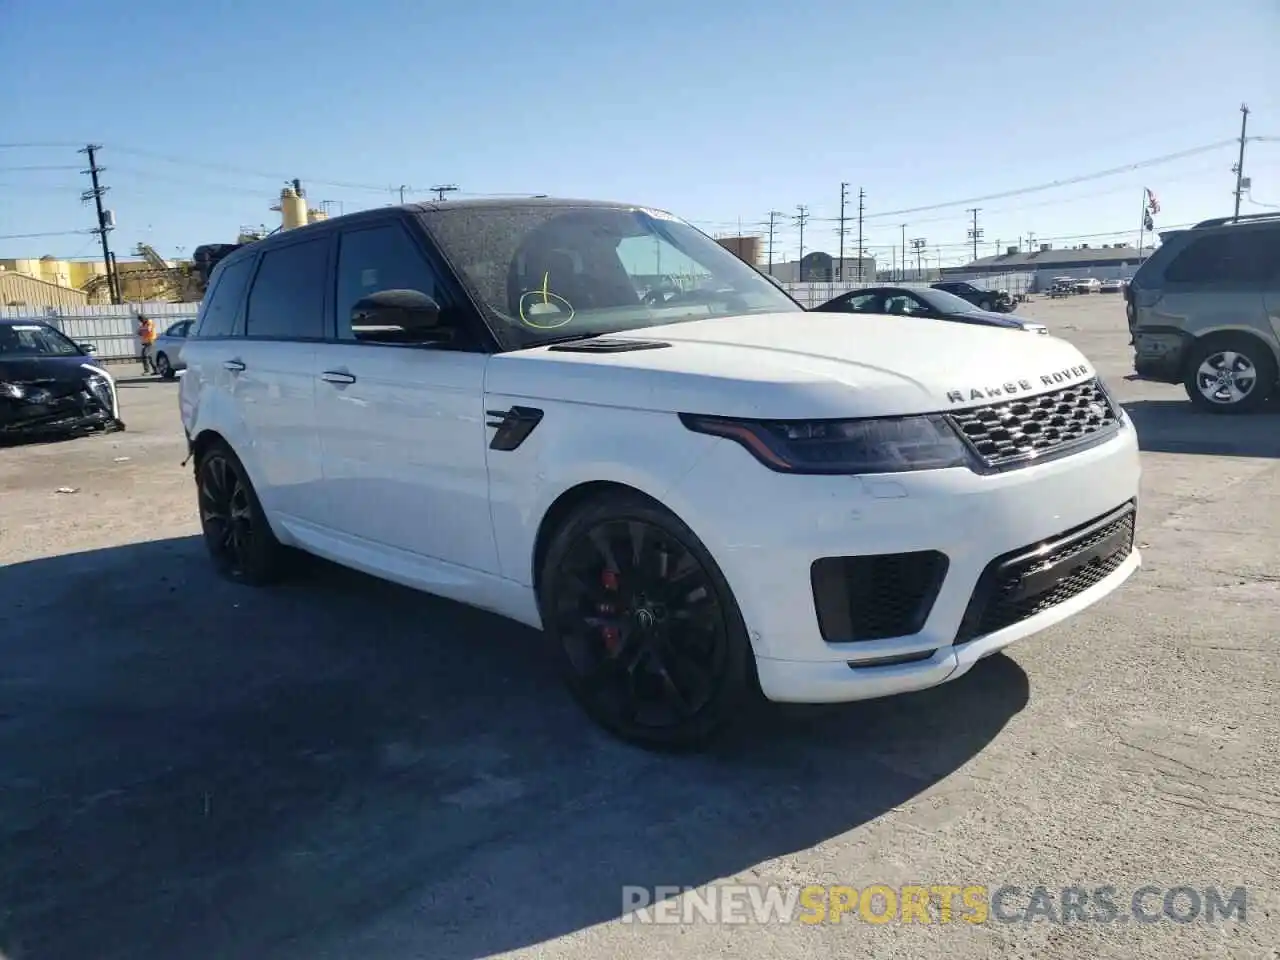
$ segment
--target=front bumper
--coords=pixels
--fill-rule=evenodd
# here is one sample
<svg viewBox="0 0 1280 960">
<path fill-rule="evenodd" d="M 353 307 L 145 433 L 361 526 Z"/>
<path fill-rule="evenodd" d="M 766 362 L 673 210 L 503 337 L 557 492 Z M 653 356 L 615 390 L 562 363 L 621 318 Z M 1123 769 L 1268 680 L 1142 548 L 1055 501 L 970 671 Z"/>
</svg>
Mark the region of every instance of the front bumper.
<svg viewBox="0 0 1280 960">
<path fill-rule="evenodd" d="M 120 426 L 115 407 L 114 391 L 109 390 L 100 397 L 87 384 L 84 388 L 35 400 L 0 399 L 0 437 L 23 438 L 74 433 L 80 431 Z"/>
<path fill-rule="evenodd" d="M 974 662 L 1021 638 L 1061 622 L 1113 592 L 1141 563 L 1123 512 L 1134 510 L 1140 478 L 1136 434 L 1127 420 L 1112 439 L 1071 456 L 990 476 L 958 469 L 872 477 L 790 476 L 768 471 L 733 441 L 720 442 L 675 491 L 729 582 L 748 626 L 764 694 L 775 701 L 830 702 L 866 699 L 930 687 L 964 674 Z M 854 600 L 836 617 L 820 572 L 831 565 L 827 558 L 884 559 L 875 576 L 851 579 L 845 593 Z M 904 557 L 930 558 L 927 575 L 908 577 Z M 921 599 L 920 617 L 905 615 L 904 596 Z M 1001 609 L 981 603 L 1000 594 Z M 1000 580 L 998 565 L 1016 578 Z M 1111 525 L 1098 541 L 1097 524 Z"/>
</svg>

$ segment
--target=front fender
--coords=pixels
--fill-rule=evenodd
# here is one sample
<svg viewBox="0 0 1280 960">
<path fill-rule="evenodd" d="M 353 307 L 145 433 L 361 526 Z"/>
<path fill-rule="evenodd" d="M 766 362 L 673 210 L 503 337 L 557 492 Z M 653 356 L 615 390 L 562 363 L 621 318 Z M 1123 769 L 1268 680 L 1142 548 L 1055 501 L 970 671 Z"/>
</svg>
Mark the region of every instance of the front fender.
<svg viewBox="0 0 1280 960">
<path fill-rule="evenodd" d="M 675 492 L 680 481 L 718 440 L 686 429 L 675 414 L 601 407 L 554 401 L 538 401 L 544 415 L 538 426 L 515 451 L 487 450 L 492 518 L 502 576 L 525 585 L 532 585 L 535 544 L 543 518 L 563 494 L 589 483 L 611 483 L 630 487 L 664 504 L 692 527 L 690 507 Z M 513 404 L 530 405 L 530 400 L 489 395 L 485 408 L 504 408 Z"/>
</svg>

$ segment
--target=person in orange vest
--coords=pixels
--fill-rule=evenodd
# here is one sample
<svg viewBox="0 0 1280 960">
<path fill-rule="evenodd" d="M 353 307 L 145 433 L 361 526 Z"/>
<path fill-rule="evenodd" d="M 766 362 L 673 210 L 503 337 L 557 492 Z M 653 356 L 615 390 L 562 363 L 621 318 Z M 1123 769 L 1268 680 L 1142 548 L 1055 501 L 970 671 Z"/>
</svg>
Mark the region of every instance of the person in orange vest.
<svg viewBox="0 0 1280 960">
<path fill-rule="evenodd" d="M 155 327 L 152 321 L 140 312 L 138 318 L 138 334 L 141 345 L 141 360 L 143 368 L 143 374 L 158 372 L 155 363 L 153 354 L 154 344 L 157 338 Z"/>
</svg>

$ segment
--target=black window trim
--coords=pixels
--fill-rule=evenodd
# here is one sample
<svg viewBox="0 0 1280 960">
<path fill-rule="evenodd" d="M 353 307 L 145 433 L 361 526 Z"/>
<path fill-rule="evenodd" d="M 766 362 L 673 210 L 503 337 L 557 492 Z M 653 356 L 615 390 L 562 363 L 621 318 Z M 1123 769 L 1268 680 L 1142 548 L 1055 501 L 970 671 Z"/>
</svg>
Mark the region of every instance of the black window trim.
<svg viewBox="0 0 1280 960">
<path fill-rule="evenodd" d="M 424 350 L 439 353 L 493 354 L 501 351 L 501 345 L 481 313 L 419 218 L 404 213 L 400 207 L 390 215 L 363 218 L 339 225 L 332 246 L 332 260 L 327 293 L 330 301 L 326 342 L 367 347 Z M 336 310 L 342 236 L 349 234 L 384 228 L 388 226 L 398 227 L 419 255 L 425 267 L 433 272 L 449 303 L 441 305 L 457 309 L 460 320 L 460 326 L 467 335 L 467 344 L 458 347 L 436 342 L 410 343 L 389 343 L 372 340 L 344 339 L 338 337 Z"/>
<path fill-rule="evenodd" d="M 251 250 L 241 256 L 233 255 L 220 262 L 216 268 L 217 279 L 205 292 L 200 313 L 196 320 L 192 321 L 193 329 L 188 331 L 188 339 L 206 341 L 218 341 L 243 339 L 247 297 L 257 273 L 257 268 L 261 250 Z M 249 266 L 249 276 L 244 289 L 235 307 L 235 311 L 229 333 L 211 336 L 203 334 L 201 330 L 206 319 L 207 309 L 224 281 L 226 272 L 242 262 L 247 262 Z"/>
<path fill-rule="evenodd" d="M 233 330 L 236 339 L 255 342 L 284 342 L 315 343 L 326 342 L 329 338 L 324 335 L 313 337 L 266 335 L 254 335 L 248 332 L 247 322 L 248 304 L 266 256 L 273 252 L 310 242 L 321 241 L 324 245 L 324 265 L 322 276 L 328 276 L 333 273 L 334 261 L 334 235 L 336 231 L 324 229 L 316 230 L 298 231 L 299 236 L 275 242 L 257 252 L 257 259 L 243 297 L 240 312 Z M 328 321 L 331 307 L 328 289 L 322 289 L 322 316 L 321 329 L 326 332 L 332 328 Z"/>
</svg>

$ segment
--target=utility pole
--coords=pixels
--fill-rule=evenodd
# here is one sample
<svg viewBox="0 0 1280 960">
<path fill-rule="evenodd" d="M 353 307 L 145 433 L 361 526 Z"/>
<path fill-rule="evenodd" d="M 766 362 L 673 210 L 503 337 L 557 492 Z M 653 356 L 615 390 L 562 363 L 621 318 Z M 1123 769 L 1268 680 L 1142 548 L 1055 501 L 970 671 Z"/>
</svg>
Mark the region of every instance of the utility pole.
<svg viewBox="0 0 1280 960">
<path fill-rule="evenodd" d="M 768 238 L 768 247 L 767 251 L 768 263 L 768 274 L 772 276 L 774 260 L 774 239 L 777 220 L 784 215 L 782 212 L 774 210 L 769 211 Z"/>
<path fill-rule="evenodd" d="M 110 297 L 113 304 L 120 304 L 121 294 L 108 239 L 108 233 L 113 227 L 107 212 L 103 207 L 102 196 L 111 188 L 100 185 L 99 174 L 106 170 L 96 164 L 96 151 L 101 149 L 101 145 L 90 144 L 77 152 L 88 154 L 89 169 L 81 172 L 90 176 L 92 186 L 90 190 L 82 192 L 82 202 L 88 202 L 91 198 L 95 203 L 98 227 L 91 232 L 99 234 Z"/>
<path fill-rule="evenodd" d="M 923 238 L 916 238 L 911 240 L 911 246 L 915 253 L 917 261 L 917 280 L 923 280 L 922 261 L 923 252 L 926 246 L 926 240 Z"/>
<path fill-rule="evenodd" d="M 979 241 L 984 233 L 978 226 L 978 214 L 981 208 L 970 208 L 966 211 L 972 215 L 972 226 L 968 232 L 968 236 L 972 241 L 974 262 L 978 259 L 978 247 Z"/>
<path fill-rule="evenodd" d="M 1246 141 L 1247 119 L 1250 111 L 1247 104 L 1242 104 L 1240 110 L 1242 117 L 1239 144 L 1239 154 L 1238 161 L 1233 170 L 1236 174 L 1236 187 L 1234 193 L 1235 197 L 1234 216 L 1239 218 L 1241 199 L 1244 187 L 1243 166 Z"/>
<path fill-rule="evenodd" d="M 455 192 L 459 189 L 457 185 L 435 185 L 429 189 L 436 194 L 436 200 L 439 202 L 444 201 L 446 193 Z"/>
<path fill-rule="evenodd" d="M 399 201 L 402 206 L 405 202 L 405 193 L 406 189 L 410 189 L 406 185 L 402 184 L 398 187 L 399 197 Z"/>
<path fill-rule="evenodd" d="M 863 245 L 864 241 L 863 236 L 863 226 L 865 191 L 861 187 L 859 191 L 858 216 L 858 235 L 857 262 L 858 282 L 864 281 L 863 271 L 864 253 Z"/>
<path fill-rule="evenodd" d="M 1035 253 L 1035 248 L 1034 244 L 1035 236 L 1034 232 L 1029 231 L 1027 235 L 1027 253 Z"/>
<path fill-rule="evenodd" d="M 839 256 L 836 280 L 843 280 L 843 270 L 845 258 L 845 245 L 846 207 L 848 188 L 848 182 L 842 182 L 840 194 L 840 208 L 838 232 L 839 236 Z"/>
<path fill-rule="evenodd" d="M 804 282 L 804 230 L 809 217 L 807 205 L 801 204 L 796 207 L 798 214 L 792 219 L 799 226 L 799 252 L 798 273 L 800 282 Z"/>
<path fill-rule="evenodd" d="M 905 279 L 906 271 L 906 240 L 905 231 L 907 224 L 900 224 L 902 233 L 901 253 L 902 279 Z"/>
</svg>

